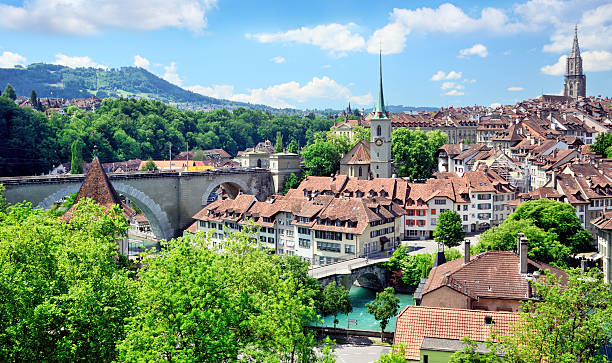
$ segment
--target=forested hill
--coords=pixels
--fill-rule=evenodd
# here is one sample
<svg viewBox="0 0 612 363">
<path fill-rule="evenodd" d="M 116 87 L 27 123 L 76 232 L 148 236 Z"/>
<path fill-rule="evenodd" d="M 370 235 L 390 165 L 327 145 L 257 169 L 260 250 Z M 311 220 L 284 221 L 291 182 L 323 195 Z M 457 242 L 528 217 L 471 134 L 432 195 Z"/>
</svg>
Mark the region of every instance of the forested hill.
<svg viewBox="0 0 612 363">
<path fill-rule="evenodd" d="M 31 90 L 35 90 L 39 97 L 68 98 L 80 98 L 94 96 L 103 98 L 110 97 L 137 97 L 153 99 L 168 103 L 186 103 L 200 105 L 233 105 L 251 108 L 266 109 L 266 106 L 253 105 L 208 97 L 186 90 L 164 80 L 142 68 L 132 67 L 123 67 L 118 69 L 72 68 L 53 64 L 35 63 L 26 67 L 8 68 L 0 68 L 0 84 L 3 89 L 8 82 L 15 88 L 17 95 L 29 97 Z"/>
</svg>

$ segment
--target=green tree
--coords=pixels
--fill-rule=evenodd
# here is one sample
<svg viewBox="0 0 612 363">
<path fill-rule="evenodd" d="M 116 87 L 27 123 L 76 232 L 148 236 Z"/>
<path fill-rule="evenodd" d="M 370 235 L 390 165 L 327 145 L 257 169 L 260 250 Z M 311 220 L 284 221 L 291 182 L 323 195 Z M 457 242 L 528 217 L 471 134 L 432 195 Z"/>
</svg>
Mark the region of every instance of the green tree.
<svg viewBox="0 0 612 363">
<path fill-rule="evenodd" d="M 329 176 L 334 173 L 339 169 L 340 154 L 335 146 L 331 142 L 319 140 L 305 147 L 302 153 L 304 160 L 304 165 L 308 168 L 307 175 L 324 176 Z"/>
<path fill-rule="evenodd" d="M 14 102 L 17 97 L 15 90 L 10 83 L 7 83 L 6 87 L 3 93 L 2 92 L 2 96 L 12 100 L 13 100 Z"/>
<path fill-rule="evenodd" d="M 592 250 L 592 238 L 589 232 L 583 228 L 580 221 L 576 215 L 575 209 L 571 204 L 545 199 L 523 203 L 507 218 L 510 220 L 530 220 L 538 227 L 550 233 L 554 233 L 561 244 L 570 247 L 573 253 L 586 252 Z"/>
<path fill-rule="evenodd" d="M 397 314 L 399 307 L 399 299 L 394 294 L 393 288 L 389 287 L 381 292 L 376 293 L 376 299 L 366 304 L 367 309 L 369 314 L 373 315 L 376 320 L 380 322 L 381 332 L 381 339 L 384 339 L 384 330 L 388 324 L 389 320 Z"/>
<path fill-rule="evenodd" d="M 82 174 L 84 170 L 83 167 L 84 162 L 82 152 L 83 154 L 83 147 L 84 147 L 83 143 L 80 139 L 76 139 L 71 146 L 71 150 L 72 156 L 70 174 Z"/>
<path fill-rule="evenodd" d="M 399 128 L 392 131 L 392 154 L 398 169 L 398 175 L 408 177 L 413 180 L 424 179 L 431 176 L 434 168 L 434 164 L 433 159 L 429 150 L 429 145 L 425 132 L 418 130 L 410 130 L 406 128 Z"/>
<path fill-rule="evenodd" d="M 606 132 L 602 132 L 597 135 L 595 142 L 590 146 L 590 150 L 603 157 L 607 157 L 607 150 L 612 144 L 612 133 Z"/>
<path fill-rule="evenodd" d="M 436 228 L 433 233 L 436 242 L 441 243 L 450 248 L 455 247 L 460 245 L 465 235 L 460 215 L 455 210 L 447 210 L 441 213 L 440 213 L 437 221 Z"/>
<path fill-rule="evenodd" d="M 486 341 L 487 351 L 480 353 L 477 351 L 478 347 L 478 343 L 466 336 L 460 340 L 465 344 L 463 348 L 452 355 L 448 363 L 499 363 L 504 362 L 503 358 L 495 353 L 496 349 L 494 343 L 491 341 Z"/>
<path fill-rule="evenodd" d="M 298 144 L 296 140 L 294 139 L 292 139 L 290 143 L 289 143 L 287 148 L 289 153 L 297 153 L 298 151 Z"/>
<path fill-rule="evenodd" d="M 3 184 L 0 184 L 0 213 L 5 212 L 9 205 L 6 199 L 3 194 L 4 194 L 5 188 Z"/>
<path fill-rule="evenodd" d="M 203 150 L 196 150 L 194 153 L 192 160 L 197 161 L 203 161 L 205 160 L 205 156 Z"/>
<path fill-rule="evenodd" d="M 117 240 L 125 237 L 128 224 L 118 207 L 106 211 L 88 199 L 79 202 L 73 211 L 71 220 L 66 223 L 39 209 L 33 209 L 29 203 L 22 203 L 10 206 L 6 213 L 0 213 L 0 361 L 8 362 L 27 361 L 113 361 L 117 359 L 116 342 L 125 336 L 124 321 L 133 311 L 135 292 L 135 281 L 129 277 L 122 260 L 117 258 Z"/>
<path fill-rule="evenodd" d="M 295 173 L 291 173 L 285 180 L 284 183 L 283 194 L 286 195 L 290 189 L 294 189 L 297 188 L 303 179 L 304 178 L 298 177 Z"/>
<path fill-rule="evenodd" d="M 523 303 L 518 323 L 511 327 L 510 334 L 500 337 L 500 348 L 510 362 L 600 362 L 604 360 L 600 352 L 601 347 L 612 339 L 612 330 L 609 325 L 612 320 L 612 293 L 608 284 L 603 283 L 601 272 L 595 269 L 590 270 L 587 274 L 575 269 L 569 271 L 566 285 L 554 274 L 547 273 L 533 282 L 537 298 Z"/>
<path fill-rule="evenodd" d="M 147 160 L 147 161 L 143 166 L 141 169 L 141 171 L 157 171 L 158 169 L 154 161 L 151 158 Z"/>
<path fill-rule="evenodd" d="M 354 147 L 358 142 L 362 140 L 368 142 L 370 141 L 370 128 L 366 128 L 362 126 L 355 126 L 353 129 L 353 137 L 351 141 L 351 143 Z"/>
<path fill-rule="evenodd" d="M 39 100 L 35 91 L 33 89 L 30 94 L 30 103 L 32 104 L 32 108 L 39 111 L 42 111 L 42 106 Z"/>
<path fill-rule="evenodd" d="M 387 353 L 383 353 L 375 363 L 406 363 L 406 346 L 403 344 L 393 345 L 393 346 L 391 351 Z"/>
<path fill-rule="evenodd" d="M 313 359 L 315 342 L 312 333 L 303 328 L 315 319 L 314 297 L 318 291 L 312 288 L 304 265 L 292 263 L 277 255 L 271 255 L 251 242 L 253 236 L 246 230 L 233 234 L 224 242 L 222 251 L 202 234 L 167 241 L 159 257 L 145 258 L 143 265 L 148 267 L 139 272 L 138 307 L 129 320 L 127 337 L 119 344 L 120 361 L 170 360 L 175 361 L 234 361 L 240 359 L 254 361 L 303 361 Z"/>
<path fill-rule="evenodd" d="M 280 153 L 283 152 L 283 136 L 281 132 L 279 130 L 276 135 L 276 140 L 274 148 L 274 152 L 276 153 Z"/>
<path fill-rule="evenodd" d="M 556 234 L 548 232 L 534 225 L 532 220 L 506 220 L 500 225 L 492 228 L 484 232 L 481 236 L 478 244 L 475 248 L 476 252 L 482 252 L 490 250 L 498 250 L 515 251 L 517 247 L 517 233 L 524 233 L 529 242 L 528 256 L 533 259 L 563 267 L 567 265 L 569 255 L 572 250 L 569 246 L 565 246 L 559 242 Z"/>
<path fill-rule="evenodd" d="M 435 164 L 434 156 L 437 150 L 442 146 L 448 142 L 448 137 L 445 133 L 440 130 L 434 130 L 426 133 L 428 146 L 428 150 L 430 153 Z"/>
<path fill-rule="evenodd" d="M 338 321 L 337 316 L 339 314 L 348 314 L 353 310 L 348 290 L 342 286 L 337 286 L 335 282 L 331 282 L 322 290 L 320 304 L 321 314 L 324 316 L 332 315 L 334 318 L 334 327 L 335 329 Z"/>
</svg>

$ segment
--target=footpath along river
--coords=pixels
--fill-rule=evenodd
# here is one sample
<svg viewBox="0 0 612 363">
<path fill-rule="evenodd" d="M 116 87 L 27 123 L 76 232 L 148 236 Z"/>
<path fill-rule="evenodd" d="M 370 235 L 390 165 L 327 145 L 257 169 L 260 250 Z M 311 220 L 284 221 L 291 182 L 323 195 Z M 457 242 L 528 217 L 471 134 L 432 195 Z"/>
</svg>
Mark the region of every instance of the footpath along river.
<svg viewBox="0 0 612 363">
<path fill-rule="evenodd" d="M 380 331 L 379 321 L 378 323 L 372 315 L 367 312 L 366 302 L 367 303 L 375 299 L 375 291 L 363 287 L 352 286 L 349 295 L 354 310 L 348 316 L 349 319 L 358 321 L 356 326 L 351 325 L 350 329 L 367 330 Z M 400 300 L 400 306 L 398 312 L 407 305 L 414 305 L 414 300 L 412 294 L 399 294 L 395 294 Z M 337 328 L 347 328 L 347 315 L 341 314 L 337 317 L 339 321 Z M 333 327 L 333 316 L 323 317 L 324 323 L 317 325 L 322 326 Z M 385 330 L 391 332 L 395 330 L 396 320 L 393 316 Z"/>
</svg>

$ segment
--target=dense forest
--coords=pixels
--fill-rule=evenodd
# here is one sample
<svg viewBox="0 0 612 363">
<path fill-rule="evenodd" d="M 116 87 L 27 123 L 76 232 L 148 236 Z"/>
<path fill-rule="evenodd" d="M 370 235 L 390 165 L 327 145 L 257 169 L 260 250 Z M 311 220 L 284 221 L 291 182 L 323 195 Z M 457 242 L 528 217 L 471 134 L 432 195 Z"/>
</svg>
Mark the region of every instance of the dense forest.
<svg viewBox="0 0 612 363">
<path fill-rule="evenodd" d="M 294 140 L 301 147 L 314 140 L 315 132 L 330 130 L 333 120 L 312 115 L 307 117 L 280 115 L 271 116 L 261 111 L 239 108 L 231 111 L 220 109 L 207 113 L 199 111 L 182 111 L 154 100 L 116 99 L 106 99 L 95 112 L 84 112 L 73 106 L 69 107 L 66 115 L 56 114 L 49 118 L 39 112 L 18 107 L 13 101 L 5 97 L 0 97 L 0 137 L 3 141 L 0 147 L 0 176 L 27 175 L 46 173 L 54 166 L 71 160 L 71 144 L 78 139 L 84 143 L 83 158 L 87 161 L 92 159 L 94 149 L 102 162 L 120 161 L 131 159 L 166 159 L 168 155 L 168 144 L 172 143 L 174 152 L 185 151 L 188 143 L 190 149 L 202 149 L 223 148 L 232 155 L 267 139 L 275 141 L 279 131 L 287 144 Z"/>
<path fill-rule="evenodd" d="M 31 90 L 35 90 L 39 97 L 66 98 L 81 98 L 95 96 L 103 98 L 108 97 L 121 97 L 134 96 L 159 100 L 159 101 L 208 105 L 237 105 L 250 106 L 246 104 L 208 97 L 184 89 L 166 81 L 142 68 L 134 67 L 122 67 L 118 69 L 74 68 L 51 64 L 35 63 L 26 67 L 6 68 L 0 68 L 0 84 L 4 85 L 10 83 L 15 89 L 18 96 L 28 96 Z"/>
</svg>

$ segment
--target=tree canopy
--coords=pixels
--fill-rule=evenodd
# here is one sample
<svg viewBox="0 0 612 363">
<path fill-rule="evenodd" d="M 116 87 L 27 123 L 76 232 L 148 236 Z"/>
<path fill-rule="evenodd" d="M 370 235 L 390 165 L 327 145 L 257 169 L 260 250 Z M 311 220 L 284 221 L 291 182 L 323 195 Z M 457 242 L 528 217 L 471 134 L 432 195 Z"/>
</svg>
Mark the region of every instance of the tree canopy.
<svg viewBox="0 0 612 363">
<path fill-rule="evenodd" d="M 595 142 L 590 146 L 590 150 L 601 156 L 606 157 L 612 157 L 612 153 L 609 153 L 609 150 L 612 145 L 612 133 L 606 132 L 602 132 L 597 135 Z"/>
<path fill-rule="evenodd" d="M 392 154 L 397 167 L 399 176 L 408 177 L 413 180 L 417 180 L 429 178 L 436 167 L 436 162 L 434 158 L 435 153 L 440 147 L 446 143 L 448 139 L 446 135 L 439 130 L 431 131 L 426 133 L 420 130 L 412 130 L 405 128 L 398 128 L 393 131 L 391 136 L 392 146 Z"/>
<path fill-rule="evenodd" d="M 3 93 L 2 92 L 2 96 L 10 99 L 14 101 L 17 97 L 16 93 L 14 89 L 11 85 L 10 83 L 7 83 L 6 87 Z"/>
<path fill-rule="evenodd" d="M 342 286 L 337 286 L 335 282 L 332 282 L 325 286 L 322 292 L 319 303 L 321 312 L 323 316 L 332 315 L 334 318 L 334 328 L 336 327 L 338 314 L 349 314 L 352 310 L 352 305 L 349 296 L 349 291 Z"/>
<path fill-rule="evenodd" d="M 381 332 L 381 339 L 384 339 L 384 330 L 388 324 L 389 320 L 397 314 L 399 307 L 399 298 L 395 296 L 393 287 L 389 287 L 384 290 L 376 293 L 376 299 L 366 304 L 367 309 L 369 314 L 372 314 L 376 320 L 380 322 Z"/>
<path fill-rule="evenodd" d="M 436 224 L 436 228 L 433 233 L 435 241 L 443 244 L 447 247 L 455 247 L 460 245 L 465 235 L 460 215 L 455 210 L 447 210 L 441 213 L 440 213 Z"/>
<path fill-rule="evenodd" d="M 118 208 L 104 210 L 88 200 L 81 200 L 72 213 L 72 220 L 68 223 L 60 222 L 56 217 L 39 209 L 34 210 L 28 203 L 11 205 L 4 214 L 0 212 L 0 361 L 44 361 L 50 359 L 60 361 L 113 361 L 117 358 L 115 344 L 125 336 L 124 320 L 131 315 L 135 300 L 135 283 L 129 276 L 122 264 L 123 259 L 117 259 L 117 239 L 124 237 L 128 224 Z"/>
<path fill-rule="evenodd" d="M 601 347 L 612 340 L 612 330 L 610 326 L 612 319 L 612 292 L 609 285 L 603 283 L 601 271 L 594 269 L 586 273 L 575 269 L 570 271 L 565 285 L 557 276 L 548 273 L 533 282 L 538 299 L 528 301 L 523 304 L 518 323 L 511 328 L 510 334 L 500 337 L 500 350 L 504 352 L 507 361 L 514 362 L 599 362 L 604 361 L 600 351 Z"/>
<path fill-rule="evenodd" d="M 151 158 L 157 160 L 167 157 L 167 143 L 172 142 L 173 149 L 186 150 L 187 145 L 198 150 L 221 148 L 233 155 L 266 139 L 274 140 L 279 131 L 284 140 L 294 140 L 301 145 L 314 142 L 315 133 L 328 130 L 334 121 L 319 117 L 312 118 L 282 115 L 272 117 L 265 113 L 241 108 L 230 111 L 218 109 L 211 112 L 193 111 L 182 111 L 157 101 L 128 99 L 105 99 L 96 112 L 84 112 L 73 106 L 69 107 L 66 115 L 54 114 L 49 118 L 41 113 L 19 107 L 13 102 L 3 96 L 0 100 L 0 136 L 4 142 L 0 149 L 0 176 L 25 175 L 47 172 L 54 166 L 71 160 L 71 146 L 75 140 L 81 139 L 84 145 L 82 155 L 84 160 L 92 160 L 94 148 L 101 162 L 111 162 L 138 158 L 144 160 Z"/>
<path fill-rule="evenodd" d="M 573 253 L 587 252 L 593 249 L 591 244 L 592 238 L 589 232 L 581 226 L 580 220 L 576 216 L 574 207 L 565 203 L 549 200 L 542 199 L 523 203 L 501 225 L 492 228 L 483 233 L 476 248 L 477 253 L 489 250 L 516 250 L 516 233 L 524 233 L 529 242 L 528 256 L 533 259 L 563 267 L 567 266 L 569 255 Z"/>
</svg>

